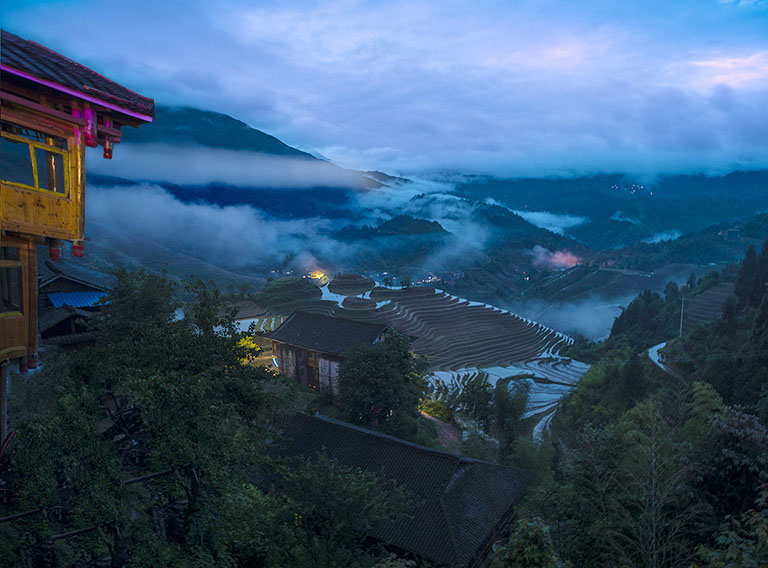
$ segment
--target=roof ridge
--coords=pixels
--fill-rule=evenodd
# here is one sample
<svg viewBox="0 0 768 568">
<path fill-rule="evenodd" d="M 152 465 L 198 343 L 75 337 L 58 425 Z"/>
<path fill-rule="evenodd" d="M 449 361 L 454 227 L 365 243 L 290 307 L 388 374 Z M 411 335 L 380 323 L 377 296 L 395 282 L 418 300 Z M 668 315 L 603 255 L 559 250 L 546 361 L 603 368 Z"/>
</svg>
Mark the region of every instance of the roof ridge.
<svg viewBox="0 0 768 568">
<path fill-rule="evenodd" d="M 108 82 L 145 100 L 152 100 L 150 98 L 135 92 L 121 84 L 82 64 L 51 48 L 32 40 L 26 39 L 6 30 L 2 30 L 4 34 L 9 35 L 19 40 L 33 45 L 57 56 L 78 67 L 96 75 Z M 113 97 L 114 95 L 96 89 L 96 91 L 108 96 Z M 132 102 L 125 99 L 121 99 L 127 102 Z M 118 96 L 117 98 L 122 98 Z"/>
<path fill-rule="evenodd" d="M 313 415 L 298 413 L 298 415 L 320 420 L 333 425 L 345 428 L 356 430 L 362 433 L 376 437 L 427 452 L 443 456 L 453 462 L 459 463 L 460 458 L 450 453 L 418 444 L 381 432 L 330 417 L 317 412 Z"/>
<path fill-rule="evenodd" d="M 441 510 L 451 545 L 453 549 L 453 557 L 458 563 L 461 559 L 459 553 L 458 546 L 455 539 L 454 532 L 454 528 L 447 513 L 443 497 L 445 494 L 445 490 L 439 497 L 439 501 Z M 451 478 L 452 479 L 455 475 L 455 471 Z"/>
<path fill-rule="evenodd" d="M 290 315 L 302 314 L 309 315 L 315 317 L 320 317 L 328 319 L 338 320 L 358 324 L 363 324 L 369 326 L 386 327 L 384 328 L 392 327 L 385 323 L 377 323 L 343 317 L 341 317 L 302 310 L 296 310 Z"/>
</svg>

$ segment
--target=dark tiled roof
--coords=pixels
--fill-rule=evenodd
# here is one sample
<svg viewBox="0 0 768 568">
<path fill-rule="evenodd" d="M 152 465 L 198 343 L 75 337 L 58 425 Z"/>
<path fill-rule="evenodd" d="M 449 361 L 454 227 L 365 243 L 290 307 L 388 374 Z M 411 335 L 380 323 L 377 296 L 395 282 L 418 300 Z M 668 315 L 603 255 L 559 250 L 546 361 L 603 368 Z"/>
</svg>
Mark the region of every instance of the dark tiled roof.
<svg viewBox="0 0 768 568">
<path fill-rule="evenodd" d="M 81 310 L 68 307 L 64 307 L 60 308 L 51 308 L 41 311 L 38 317 L 38 327 L 40 332 L 43 332 L 47 331 L 63 321 L 73 316 L 81 317 L 85 319 L 91 316 L 91 313 Z"/>
<path fill-rule="evenodd" d="M 38 254 L 38 264 L 39 268 L 40 288 L 59 278 L 64 278 L 104 291 L 111 291 L 115 282 L 113 277 L 101 271 L 78 264 L 74 261 L 65 260 L 57 261 L 44 260 L 43 253 L 47 248 L 42 251 L 43 247 L 39 247 Z"/>
<path fill-rule="evenodd" d="M 32 76 L 38 79 L 51 82 L 91 98 L 115 107 L 152 118 L 154 114 L 154 100 L 138 94 L 112 81 L 90 69 L 52 50 L 34 42 L 25 40 L 4 30 L 2 32 L 1 61 L 3 66 Z"/>
<path fill-rule="evenodd" d="M 283 457 L 301 457 L 311 460 L 324 450 L 328 456 L 345 465 L 376 472 L 384 471 L 385 476 L 404 486 L 423 500 L 423 505 L 413 512 L 414 518 L 394 521 L 379 528 L 370 536 L 445 566 L 466 566 L 482 548 L 496 526 L 505 519 L 529 477 L 529 472 L 461 457 L 420 446 L 379 433 L 321 416 L 311 416 L 298 414 L 284 433 L 285 440 L 278 444 L 277 453 Z"/>
<path fill-rule="evenodd" d="M 99 332 L 95 331 L 88 331 L 80 333 L 51 337 L 44 340 L 47 344 L 63 346 L 89 342 L 93 342 L 98 338 Z"/>
<path fill-rule="evenodd" d="M 295 312 L 274 331 L 267 336 L 276 341 L 330 354 L 341 354 L 351 347 L 359 343 L 373 344 L 376 339 L 382 335 L 387 328 L 386 324 L 378 324 L 349 320 L 322 315 L 302 312 Z"/>
</svg>

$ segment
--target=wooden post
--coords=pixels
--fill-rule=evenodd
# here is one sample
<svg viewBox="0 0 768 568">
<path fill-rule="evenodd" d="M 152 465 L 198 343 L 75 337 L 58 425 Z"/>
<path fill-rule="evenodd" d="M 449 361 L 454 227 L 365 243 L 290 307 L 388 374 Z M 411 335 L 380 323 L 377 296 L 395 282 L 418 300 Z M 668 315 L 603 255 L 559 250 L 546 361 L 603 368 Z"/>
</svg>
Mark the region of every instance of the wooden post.
<svg viewBox="0 0 768 568">
<path fill-rule="evenodd" d="M 37 358 L 38 346 L 38 276 L 37 265 L 36 242 L 34 238 L 28 238 L 26 244 L 26 283 L 24 292 L 26 309 L 25 314 L 28 324 L 28 337 L 26 342 L 27 348 L 26 356 L 30 361 Z"/>
<path fill-rule="evenodd" d="M 680 322 L 679 333 L 679 337 L 682 338 L 683 330 L 684 309 L 685 303 L 685 297 L 682 297 L 681 311 Z"/>
<path fill-rule="evenodd" d="M 8 388 L 9 366 L 9 360 L 0 362 L 0 446 L 4 443 L 9 433 L 8 428 Z"/>
</svg>

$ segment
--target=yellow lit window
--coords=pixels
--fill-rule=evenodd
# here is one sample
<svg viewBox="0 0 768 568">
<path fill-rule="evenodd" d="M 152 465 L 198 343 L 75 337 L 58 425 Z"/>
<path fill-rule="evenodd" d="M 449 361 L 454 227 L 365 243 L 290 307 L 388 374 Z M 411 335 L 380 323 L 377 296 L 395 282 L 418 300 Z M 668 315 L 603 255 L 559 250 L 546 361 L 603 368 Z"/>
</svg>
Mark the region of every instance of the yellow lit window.
<svg viewBox="0 0 768 568">
<path fill-rule="evenodd" d="M 2 122 L 2 140 L 0 148 L 0 177 L 2 182 L 9 184 L 63 196 L 67 195 L 66 169 L 67 161 L 66 140 L 29 129 Z"/>
</svg>

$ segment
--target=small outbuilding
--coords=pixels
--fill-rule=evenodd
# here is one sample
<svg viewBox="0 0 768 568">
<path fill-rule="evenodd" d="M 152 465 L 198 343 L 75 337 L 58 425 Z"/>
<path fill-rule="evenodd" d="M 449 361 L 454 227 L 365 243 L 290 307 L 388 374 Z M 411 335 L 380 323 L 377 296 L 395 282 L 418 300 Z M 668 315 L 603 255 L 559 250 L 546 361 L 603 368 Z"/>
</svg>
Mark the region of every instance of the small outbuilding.
<svg viewBox="0 0 768 568">
<path fill-rule="evenodd" d="M 374 344 L 381 339 L 388 326 L 384 324 L 369 323 L 304 312 L 294 312 L 275 330 L 268 335 L 272 343 L 273 353 L 278 365 L 279 371 L 284 375 L 297 380 L 304 385 L 328 394 L 334 397 L 338 396 L 338 379 L 339 367 L 345 351 L 358 344 Z"/>
<path fill-rule="evenodd" d="M 77 349 L 91 345 L 97 333 L 87 329 L 86 322 L 113 288 L 114 278 L 100 271 L 76 264 L 68 260 L 53 262 L 38 258 L 39 267 L 38 322 L 40 337 L 46 345 L 58 345 L 65 349 Z"/>
</svg>

